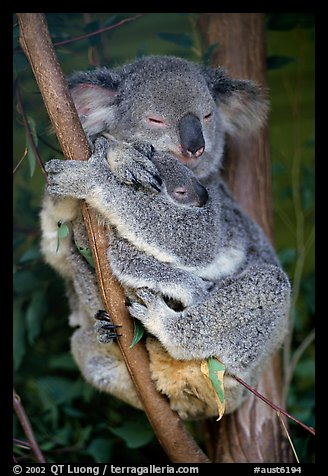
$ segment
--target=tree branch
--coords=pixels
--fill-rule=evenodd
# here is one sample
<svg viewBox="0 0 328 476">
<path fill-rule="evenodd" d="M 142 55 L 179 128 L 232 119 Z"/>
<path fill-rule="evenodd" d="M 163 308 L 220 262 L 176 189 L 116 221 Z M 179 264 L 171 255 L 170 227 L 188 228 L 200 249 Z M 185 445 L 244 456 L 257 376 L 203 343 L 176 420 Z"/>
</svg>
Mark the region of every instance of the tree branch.
<svg viewBox="0 0 328 476">
<path fill-rule="evenodd" d="M 210 462 L 189 434 L 177 414 L 172 411 L 166 399 L 158 393 L 150 377 L 148 355 L 143 345 L 139 343 L 131 349 L 129 348 L 133 337 L 133 325 L 125 305 L 125 298 L 122 288 L 112 275 L 107 258 L 108 243 L 106 230 L 98 224 L 95 214 L 88 208 L 86 204 L 82 203 L 83 215 L 88 233 L 90 246 L 93 252 L 100 292 L 106 309 L 110 314 L 114 324 L 122 326 L 122 335 L 118 341 L 122 354 L 148 418 L 160 443 L 173 463 L 193 463 Z M 17 13 L 21 30 L 20 43 L 30 63 L 38 84 L 51 120 L 66 158 L 78 160 L 87 160 L 89 156 L 88 144 L 62 72 L 54 51 L 44 15 L 40 13 Z"/>
<path fill-rule="evenodd" d="M 30 448 L 34 454 L 36 459 L 38 463 L 46 463 L 45 459 L 38 445 L 34 436 L 32 428 L 28 418 L 22 405 L 20 398 L 14 390 L 13 393 L 13 406 L 16 414 L 20 422 L 24 432 L 28 440 Z"/>
</svg>

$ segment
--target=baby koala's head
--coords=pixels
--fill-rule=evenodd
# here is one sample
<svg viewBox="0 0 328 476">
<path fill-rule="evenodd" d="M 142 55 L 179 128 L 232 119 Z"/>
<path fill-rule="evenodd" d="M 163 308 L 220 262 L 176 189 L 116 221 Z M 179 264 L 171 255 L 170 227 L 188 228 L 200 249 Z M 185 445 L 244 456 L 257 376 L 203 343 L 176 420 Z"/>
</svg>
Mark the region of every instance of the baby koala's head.
<svg viewBox="0 0 328 476">
<path fill-rule="evenodd" d="M 208 199 L 208 193 L 206 189 L 195 176 L 192 171 L 183 164 L 177 159 L 171 155 L 154 153 L 154 154 L 151 160 L 156 165 L 168 195 L 176 203 L 187 206 L 201 207 L 205 205 Z"/>
</svg>

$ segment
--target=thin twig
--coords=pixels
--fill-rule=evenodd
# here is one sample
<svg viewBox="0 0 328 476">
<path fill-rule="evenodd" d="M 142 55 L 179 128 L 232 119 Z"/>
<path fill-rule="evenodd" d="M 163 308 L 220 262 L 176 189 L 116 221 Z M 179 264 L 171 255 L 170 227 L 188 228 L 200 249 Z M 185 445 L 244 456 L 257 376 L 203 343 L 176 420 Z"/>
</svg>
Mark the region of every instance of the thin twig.
<svg viewBox="0 0 328 476">
<path fill-rule="evenodd" d="M 96 30 L 92 32 L 77 36 L 76 37 L 61 41 L 54 43 L 53 44 L 54 47 L 57 47 L 72 43 L 76 41 L 82 40 L 93 36 L 98 35 L 104 32 L 112 30 L 119 27 L 128 22 L 133 21 L 147 14 L 145 13 L 141 13 L 133 17 L 126 18 L 112 25 Z M 14 53 L 23 53 L 21 47 L 17 47 L 16 49 L 15 47 Z"/>
<path fill-rule="evenodd" d="M 31 448 L 30 442 L 29 444 L 27 441 L 25 441 L 15 438 L 13 438 L 13 443 L 20 447 L 20 448 L 29 449 Z"/>
<path fill-rule="evenodd" d="M 37 148 L 34 142 L 30 126 L 27 119 L 23 106 L 22 101 L 20 90 L 18 82 L 17 81 L 16 88 L 16 95 L 20 113 L 22 117 L 24 126 L 27 136 L 29 142 L 31 146 L 40 168 L 47 182 L 47 176 L 40 156 Z"/>
<path fill-rule="evenodd" d="M 29 420 L 26 414 L 22 404 L 20 398 L 13 389 L 13 404 L 15 412 L 19 420 L 30 445 L 32 451 L 35 457 L 37 462 L 41 463 L 45 463 L 46 461 L 40 449 L 34 436 L 32 428 Z"/>
<path fill-rule="evenodd" d="M 75 37 L 67 40 L 62 40 L 64 41 L 54 43 L 53 46 L 56 47 L 71 43 L 79 40 L 91 37 L 116 28 L 128 22 L 133 21 L 145 15 L 145 13 L 143 13 L 135 16 L 134 17 L 126 18 L 113 25 L 99 29 L 95 31 Z"/>
<path fill-rule="evenodd" d="M 269 399 L 265 397 L 260 393 L 240 378 L 235 375 L 231 376 L 234 378 L 241 384 L 263 401 L 276 411 L 281 413 L 292 420 L 297 423 L 312 434 L 313 435 L 315 435 L 315 429 L 306 425 L 299 420 L 288 413 L 283 409 L 269 400 Z"/>
<path fill-rule="evenodd" d="M 281 413 L 292 420 L 297 423 L 312 434 L 315 435 L 315 429 L 306 425 L 294 417 L 292 416 L 283 409 L 269 400 L 268 398 L 264 396 L 251 386 L 239 377 L 235 375 L 231 375 L 233 378 L 259 398 L 266 403 L 272 408 L 276 411 Z M 215 359 L 216 360 L 220 362 L 219 358 L 214 357 Z"/>
<path fill-rule="evenodd" d="M 295 448 L 288 431 L 286 425 L 281 416 L 281 414 L 278 410 L 277 414 L 278 418 L 279 418 L 287 436 L 288 440 L 294 454 L 295 458 L 298 464 L 299 463 L 300 463 L 298 456 L 296 452 Z"/>
<path fill-rule="evenodd" d="M 28 154 L 28 151 L 26 147 L 22 156 L 19 160 L 17 164 L 14 168 L 13 171 L 13 175 L 15 174 L 22 162 Z"/>
</svg>

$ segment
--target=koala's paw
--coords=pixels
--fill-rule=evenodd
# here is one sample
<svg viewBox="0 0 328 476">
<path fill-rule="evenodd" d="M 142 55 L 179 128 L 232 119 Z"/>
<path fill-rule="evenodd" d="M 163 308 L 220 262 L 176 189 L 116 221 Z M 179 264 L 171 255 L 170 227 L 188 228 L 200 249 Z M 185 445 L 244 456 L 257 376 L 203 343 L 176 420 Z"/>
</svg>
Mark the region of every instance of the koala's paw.
<svg viewBox="0 0 328 476">
<path fill-rule="evenodd" d="M 104 344 L 112 343 L 117 337 L 122 334 L 117 334 L 116 330 L 119 326 L 112 324 L 110 317 L 107 312 L 103 310 L 99 310 L 94 317 L 98 321 L 94 324 L 94 328 L 97 334 L 97 339 L 99 343 Z"/>
<path fill-rule="evenodd" d="M 209 293 L 210 294 L 214 288 L 215 284 L 211 281 L 203 280 L 200 277 L 199 283 L 188 290 L 190 291 L 186 293 L 185 299 L 181 299 L 181 300 L 185 306 L 195 306 L 199 304 L 209 297 Z"/>
<path fill-rule="evenodd" d="M 62 197 L 84 198 L 86 185 L 81 179 L 85 174 L 85 164 L 80 163 L 79 161 L 53 159 L 46 162 L 45 166 L 45 170 L 47 174 L 47 190 L 50 195 Z"/>
<path fill-rule="evenodd" d="M 145 326 L 149 332 L 156 333 L 156 331 L 164 320 L 170 315 L 176 315 L 177 313 L 175 310 L 168 306 L 161 295 L 147 288 L 141 288 L 135 291 L 136 298 L 130 301 L 128 308 L 131 316 L 141 321 Z"/>
<path fill-rule="evenodd" d="M 153 153 L 153 148 L 150 144 L 137 143 L 136 147 L 130 146 L 123 146 L 119 147 L 116 145 L 110 147 L 107 153 L 107 157 L 108 163 L 112 172 L 119 181 L 128 185 L 132 185 L 137 188 L 143 187 L 153 192 L 161 192 L 162 182 L 157 169 L 150 159 Z"/>
</svg>

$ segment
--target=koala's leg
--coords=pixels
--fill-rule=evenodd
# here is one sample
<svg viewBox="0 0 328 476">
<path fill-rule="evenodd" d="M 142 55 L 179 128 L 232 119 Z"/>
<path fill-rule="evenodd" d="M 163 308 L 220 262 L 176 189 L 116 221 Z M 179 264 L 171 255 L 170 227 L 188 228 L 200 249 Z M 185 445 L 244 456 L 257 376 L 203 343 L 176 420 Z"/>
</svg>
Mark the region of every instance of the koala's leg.
<svg viewBox="0 0 328 476">
<path fill-rule="evenodd" d="M 262 267 L 254 267 L 239 276 L 222 279 L 210 294 L 209 298 L 197 306 L 190 306 L 180 313 L 168 307 L 160 295 L 144 289 L 137 291 L 137 296 L 145 303 L 135 302 L 130 305 L 130 312 L 133 317 L 140 319 L 148 331 L 154 335 L 174 358 L 183 360 L 204 359 L 214 356 L 219 357 L 225 365 L 228 373 L 238 375 L 246 381 L 250 381 L 250 375 L 278 349 L 286 334 L 288 319 L 290 292 L 290 285 L 284 272 L 279 267 L 266 265 Z"/>
<path fill-rule="evenodd" d="M 40 214 L 41 228 L 42 232 L 41 237 L 41 250 L 44 256 L 46 262 L 50 265 L 65 278 L 70 278 L 72 275 L 72 270 L 70 264 L 67 259 L 71 251 L 72 239 L 71 232 L 65 237 L 58 240 L 58 231 L 60 223 L 69 223 L 77 217 L 79 213 L 79 206 L 77 200 L 69 198 L 61 199 L 53 198 L 46 194 L 43 201 L 43 206 Z"/>
<path fill-rule="evenodd" d="M 97 340 L 96 334 L 93 326 L 86 328 L 80 328 L 73 333 L 71 340 L 71 350 L 74 358 L 84 377 L 88 382 L 101 391 L 108 393 L 121 400 L 139 409 L 143 409 L 136 392 L 117 344 L 113 343 L 109 344 L 100 344 Z"/>
<path fill-rule="evenodd" d="M 218 411 L 214 389 L 209 387 L 201 370 L 201 360 L 177 360 L 170 356 L 157 339 L 153 338 L 148 338 L 146 344 L 149 355 L 151 376 L 155 384 L 158 391 L 166 395 L 169 399 L 171 408 L 178 413 L 181 418 L 185 420 L 190 420 L 214 417 L 218 416 Z M 247 396 L 246 389 L 230 376 L 224 376 L 225 398 L 225 414 L 231 413 L 238 408 Z"/>
</svg>

